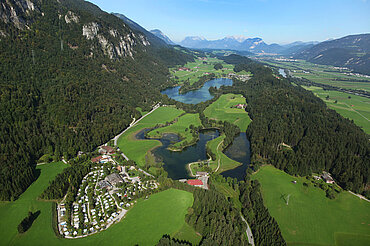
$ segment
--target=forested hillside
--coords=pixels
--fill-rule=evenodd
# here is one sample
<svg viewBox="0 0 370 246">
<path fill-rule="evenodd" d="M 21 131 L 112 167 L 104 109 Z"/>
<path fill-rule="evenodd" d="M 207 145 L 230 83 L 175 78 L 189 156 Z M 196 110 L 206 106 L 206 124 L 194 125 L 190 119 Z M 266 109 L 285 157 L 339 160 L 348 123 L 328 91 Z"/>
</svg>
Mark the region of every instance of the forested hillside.
<svg viewBox="0 0 370 246">
<path fill-rule="evenodd" d="M 225 92 L 242 93 L 246 97 L 248 105 L 247 110 L 252 120 L 247 130 L 247 136 L 251 143 L 252 159 L 252 164 L 269 163 L 293 175 L 310 175 L 314 172 L 328 171 L 333 174 L 336 181 L 343 187 L 369 196 L 370 158 L 370 144 L 367 135 L 351 121 L 345 119 L 333 110 L 327 108 L 324 102 L 312 93 L 298 86 L 294 86 L 287 80 L 275 77 L 270 69 L 254 62 L 247 58 L 233 55 L 223 58 L 226 62 L 237 64 L 235 70 L 245 69 L 252 72 L 253 78 L 246 83 L 237 80 L 232 88 L 225 88 Z"/>
<path fill-rule="evenodd" d="M 191 54 L 186 55 L 169 47 L 152 45 L 143 33 L 131 29 L 118 18 L 102 11 L 94 5 L 80 0 L 50 0 L 46 1 L 36 0 L 10 0 L 0 5 L 0 112 L 2 116 L 0 120 L 0 200 L 16 199 L 35 179 L 34 169 L 37 161 L 43 155 L 48 155 L 44 159 L 59 159 L 63 156 L 67 159 L 76 155 L 78 151 L 91 151 L 94 147 L 107 141 L 130 123 L 133 117 L 137 117 L 141 114 L 135 109 L 138 105 L 147 109 L 161 99 L 160 89 L 167 86 L 169 73 L 167 67 L 172 64 L 182 64 L 193 59 Z"/>
<path fill-rule="evenodd" d="M 321 64 L 351 68 L 356 72 L 367 74 L 370 74 L 370 34 L 361 34 L 359 35 L 351 35 L 338 39 L 323 42 L 303 50 L 295 55 L 296 58 L 303 59 L 313 63 Z"/>
</svg>

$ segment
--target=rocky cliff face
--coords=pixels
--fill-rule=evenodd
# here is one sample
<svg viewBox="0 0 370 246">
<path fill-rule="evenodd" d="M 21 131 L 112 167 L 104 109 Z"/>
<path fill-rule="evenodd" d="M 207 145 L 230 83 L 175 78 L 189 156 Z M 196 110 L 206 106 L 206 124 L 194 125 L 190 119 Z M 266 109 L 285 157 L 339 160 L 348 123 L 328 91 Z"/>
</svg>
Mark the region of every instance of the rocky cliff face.
<svg viewBox="0 0 370 246">
<path fill-rule="evenodd" d="M 56 4 L 60 4 L 59 13 L 58 12 L 59 21 L 63 21 L 69 25 L 76 25 L 81 29 L 81 33 L 90 43 L 91 51 L 93 54 L 96 49 L 100 49 L 111 59 L 115 59 L 127 57 L 131 57 L 133 58 L 137 48 L 145 51 L 145 47 L 150 45 L 150 43 L 146 37 L 140 33 L 136 33 L 128 28 L 123 23 L 115 28 L 111 27 L 107 30 L 107 23 L 97 21 L 92 22 L 85 21 L 82 15 L 74 10 L 68 9 L 69 5 L 63 5 L 65 1 L 56 1 Z M 8 36 L 6 29 L 1 27 L 1 26 L 14 27 L 18 30 L 30 29 L 30 25 L 35 21 L 35 18 L 45 18 L 43 13 L 39 10 L 41 9 L 40 2 L 33 0 L 6 0 L 0 4 L 0 31 L 0 39 Z"/>
<path fill-rule="evenodd" d="M 39 9 L 35 6 L 33 2 L 29 0 L 4 0 L 0 5 L 0 20 L 7 24 L 11 24 L 13 25 L 18 29 L 30 28 L 29 27 L 30 22 L 27 17 L 31 15 L 31 13 L 35 11 L 39 13 Z"/>
</svg>

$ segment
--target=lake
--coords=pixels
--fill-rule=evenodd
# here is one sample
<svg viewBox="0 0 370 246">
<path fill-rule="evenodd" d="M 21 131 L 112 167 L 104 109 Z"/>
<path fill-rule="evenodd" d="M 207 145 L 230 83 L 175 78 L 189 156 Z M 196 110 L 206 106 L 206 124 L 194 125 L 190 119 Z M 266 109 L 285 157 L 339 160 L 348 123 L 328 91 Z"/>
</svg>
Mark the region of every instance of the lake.
<svg viewBox="0 0 370 246">
<path fill-rule="evenodd" d="M 231 86 L 234 82 L 230 79 L 222 78 L 217 78 L 219 79 L 214 79 L 206 82 L 201 88 L 196 90 L 190 91 L 184 94 L 179 94 L 179 90 L 181 86 L 180 86 L 169 88 L 161 92 L 162 93 L 175 100 L 181 102 L 188 104 L 197 104 L 201 102 L 204 102 L 213 98 L 214 96 L 209 93 L 209 88 L 211 87 L 215 87 L 219 88 L 223 85 L 227 86 Z"/>
<path fill-rule="evenodd" d="M 164 168 L 168 173 L 168 177 L 169 177 L 175 180 L 186 178 L 191 178 L 188 171 L 187 166 L 188 163 L 204 160 L 208 159 L 206 152 L 206 143 L 211 140 L 219 136 L 219 132 L 216 130 L 204 130 L 199 133 L 199 141 L 195 144 L 191 146 L 187 147 L 181 151 L 171 151 L 167 149 L 171 143 L 180 141 L 179 137 L 175 134 L 172 133 L 164 134 L 162 138 L 158 139 L 163 145 L 157 148 L 152 151 L 155 156 L 157 160 L 164 163 Z M 150 129 L 144 129 L 137 134 L 135 138 L 143 140 L 147 138 L 145 138 L 145 132 L 152 130 Z"/>
<path fill-rule="evenodd" d="M 234 139 L 233 143 L 224 150 L 224 154 L 230 158 L 241 163 L 242 163 L 242 165 L 234 169 L 226 171 L 220 174 L 226 177 L 237 178 L 239 181 L 244 179 L 246 171 L 250 163 L 250 143 L 246 136 L 246 132 L 242 132 Z"/>
</svg>

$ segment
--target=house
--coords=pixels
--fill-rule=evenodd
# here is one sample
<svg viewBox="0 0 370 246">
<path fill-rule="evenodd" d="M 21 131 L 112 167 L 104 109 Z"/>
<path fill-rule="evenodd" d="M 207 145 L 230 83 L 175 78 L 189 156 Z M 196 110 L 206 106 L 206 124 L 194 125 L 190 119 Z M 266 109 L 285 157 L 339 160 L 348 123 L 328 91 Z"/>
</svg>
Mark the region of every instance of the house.
<svg viewBox="0 0 370 246">
<path fill-rule="evenodd" d="M 122 178 L 119 174 L 115 173 L 113 173 L 109 175 L 106 178 L 106 179 L 110 184 L 115 186 L 120 183 L 123 183 L 124 182 Z"/>
<path fill-rule="evenodd" d="M 322 177 L 325 182 L 331 184 L 335 183 L 334 182 L 333 178 L 331 177 L 329 173 L 325 172 L 324 171 Z"/>
<path fill-rule="evenodd" d="M 246 104 L 238 104 L 233 107 L 240 109 L 245 109 L 246 108 Z"/>
<path fill-rule="evenodd" d="M 191 71 L 189 68 L 185 67 L 181 67 L 177 70 L 180 71 Z"/>
<path fill-rule="evenodd" d="M 115 153 L 115 149 L 113 147 L 107 146 L 101 146 L 99 150 L 99 153 L 107 155 L 110 155 Z"/>
<path fill-rule="evenodd" d="M 197 179 L 192 179 L 194 180 L 187 180 L 187 184 L 194 186 L 199 187 L 203 186 L 203 182 L 201 180 Z"/>
<path fill-rule="evenodd" d="M 91 162 L 96 163 L 100 163 L 100 161 L 102 158 L 102 156 L 98 156 L 96 157 L 91 159 Z"/>
<path fill-rule="evenodd" d="M 112 185 L 105 180 L 100 180 L 102 181 L 99 181 L 97 185 L 102 189 L 111 189 L 112 187 Z"/>
</svg>

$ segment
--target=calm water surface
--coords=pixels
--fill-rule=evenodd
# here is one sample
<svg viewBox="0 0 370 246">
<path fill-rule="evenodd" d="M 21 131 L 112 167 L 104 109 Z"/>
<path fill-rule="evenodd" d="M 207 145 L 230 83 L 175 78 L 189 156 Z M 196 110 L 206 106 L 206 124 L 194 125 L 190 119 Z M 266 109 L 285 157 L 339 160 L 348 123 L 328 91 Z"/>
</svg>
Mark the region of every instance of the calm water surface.
<svg viewBox="0 0 370 246">
<path fill-rule="evenodd" d="M 227 86 L 231 86 L 233 83 L 233 81 L 229 79 L 223 78 L 217 78 L 219 79 L 214 79 L 209 81 L 205 83 L 203 87 L 197 90 L 187 92 L 187 93 L 183 94 L 179 94 L 179 90 L 181 86 L 180 86 L 169 88 L 161 92 L 161 93 L 166 95 L 174 100 L 189 104 L 196 104 L 212 99 L 213 97 L 214 96 L 209 93 L 209 88 L 211 87 L 215 87 L 219 88 L 223 85 Z"/>
<path fill-rule="evenodd" d="M 243 180 L 245 176 L 246 169 L 247 169 L 250 163 L 250 143 L 246 136 L 246 132 L 242 132 L 239 136 L 235 138 L 233 142 L 228 148 L 224 150 L 225 155 L 232 159 L 241 163 L 242 163 L 242 165 L 234 169 L 226 171 L 225 172 L 221 173 L 224 177 L 229 177 L 236 178 L 239 180 Z"/>
<path fill-rule="evenodd" d="M 179 137 L 175 134 L 164 134 L 163 138 L 158 139 L 163 145 L 153 150 L 153 153 L 159 161 L 164 163 L 164 168 L 168 173 L 169 177 L 175 180 L 186 178 L 190 178 L 187 168 L 187 164 L 189 163 L 208 159 L 206 152 L 206 144 L 208 141 L 218 137 L 220 133 L 216 130 L 203 130 L 199 135 L 199 141 L 194 145 L 190 146 L 186 148 L 182 151 L 171 151 L 166 148 L 172 143 L 180 141 Z M 145 139 L 145 133 L 151 129 L 145 129 L 141 131 L 136 135 L 136 139 Z"/>
</svg>

